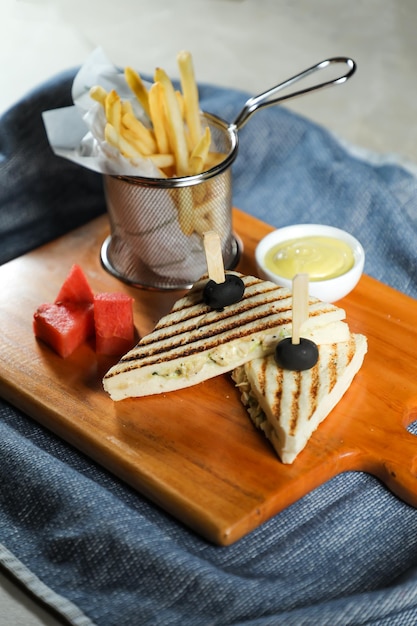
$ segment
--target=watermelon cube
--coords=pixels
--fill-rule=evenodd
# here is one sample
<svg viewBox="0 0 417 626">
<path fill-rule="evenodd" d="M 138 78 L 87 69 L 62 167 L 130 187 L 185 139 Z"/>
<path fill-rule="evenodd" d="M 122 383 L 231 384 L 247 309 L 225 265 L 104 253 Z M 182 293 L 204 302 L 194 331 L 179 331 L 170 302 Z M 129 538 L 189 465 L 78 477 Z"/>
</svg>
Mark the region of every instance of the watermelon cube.
<svg viewBox="0 0 417 626">
<path fill-rule="evenodd" d="M 100 354 L 119 356 L 123 354 L 133 347 L 135 334 L 134 330 L 133 307 L 133 298 L 123 293 L 100 293 L 95 295 L 94 300 L 94 317 L 96 340 L 96 352 Z"/>
<path fill-rule="evenodd" d="M 35 336 L 43 341 L 62 357 L 65 358 L 71 354 L 94 333 L 94 309 L 92 304 L 78 304 L 69 302 L 65 303 L 44 304 L 40 305 L 34 315 L 33 324 L 33 328 Z"/>
<path fill-rule="evenodd" d="M 75 264 L 71 268 L 69 273 L 61 287 L 59 292 L 55 300 L 55 303 L 65 303 L 69 302 L 76 303 L 88 303 L 92 304 L 94 300 L 94 294 L 81 267 Z"/>
</svg>

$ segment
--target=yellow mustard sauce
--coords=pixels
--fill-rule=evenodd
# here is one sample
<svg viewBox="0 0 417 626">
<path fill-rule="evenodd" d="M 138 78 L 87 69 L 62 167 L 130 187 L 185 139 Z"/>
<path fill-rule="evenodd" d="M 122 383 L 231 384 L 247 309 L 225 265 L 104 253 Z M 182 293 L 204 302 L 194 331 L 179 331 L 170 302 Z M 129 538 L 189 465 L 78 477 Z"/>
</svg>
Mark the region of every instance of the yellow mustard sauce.
<svg viewBox="0 0 417 626">
<path fill-rule="evenodd" d="M 318 281 L 337 277 L 347 272 L 354 265 L 354 258 L 352 248 L 345 242 L 336 238 L 325 236 L 308 236 L 285 241 L 274 246 L 266 253 L 264 261 L 266 266 L 270 271 L 290 280 L 298 273 L 308 273 L 310 281 Z"/>
</svg>

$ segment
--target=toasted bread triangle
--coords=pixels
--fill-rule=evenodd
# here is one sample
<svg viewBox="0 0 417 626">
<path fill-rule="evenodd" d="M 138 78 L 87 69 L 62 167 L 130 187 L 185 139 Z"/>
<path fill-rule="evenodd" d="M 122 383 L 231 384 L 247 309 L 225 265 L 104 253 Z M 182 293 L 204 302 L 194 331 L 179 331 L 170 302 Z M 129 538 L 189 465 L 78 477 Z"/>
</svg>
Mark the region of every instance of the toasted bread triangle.
<svg viewBox="0 0 417 626">
<path fill-rule="evenodd" d="M 211 310 L 203 301 L 202 293 L 208 279 L 203 279 L 196 284 L 191 291 L 175 303 L 170 313 L 160 319 L 154 330 L 146 336 L 115 365 L 108 371 L 103 380 L 104 387 L 114 400 L 168 392 L 193 385 L 231 370 L 248 361 L 271 353 L 280 339 L 291 335 L 292 305 L 291 291 L 255 277 L 239 275 L 245 283 L 245 291 L 241 300 L 219 311 Z M 310 297 L 309 308 L 309 318 L 304 327 L 305 335 L 318 343 L 346 339 L 350 333 L 344 320 L 346 311 L 338 307 Z"/>
<path fill-rule="evenodd" d="M 241 393 L 241 398 L 253 422 L 268 438 L 283 463 L 291 463 L 304 448 L 313 433 L 336 405 L 350 386 L 355 375 L 360 368 L 367 350 L 367 341 L 365 336 L 360 334 L 351 334 L 348 341 L 319 345 L 319 361 L 313 368 L 300 372 L 285 370 L 277 366 L 273 355 L 253 360 L 233 370 L 232 376 Z"/>
</svg>

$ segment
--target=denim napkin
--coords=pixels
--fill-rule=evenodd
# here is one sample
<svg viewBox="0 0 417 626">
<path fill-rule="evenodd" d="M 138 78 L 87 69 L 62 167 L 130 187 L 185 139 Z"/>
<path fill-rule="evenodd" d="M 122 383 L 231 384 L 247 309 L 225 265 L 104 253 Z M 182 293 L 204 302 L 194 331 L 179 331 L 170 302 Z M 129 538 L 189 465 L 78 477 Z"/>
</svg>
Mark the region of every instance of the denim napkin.
<svg viewBox="0 0 417 626">
<path fill-rule="evenodd" d="M 409 625 L 417 623 L 417 511 L 399 500 L 374 478 L 362 472 L 347 472 L 324 484 L 230 547 L 213 546 L 18 410 L 0 400 L 0 562 L 32 592 L 76 626 L 180 625 L 184 626 L 369 625 Z M 360 239 L 367 252 L 366 272 L 416 298 L 417 214 L 417 179 L 412 170 L 388 159 L 360 156 L 322 128 L 280 106 L 257 113 L 240 132 L 239 154 L 234 166 L 234 205 L 275 226 L 299 222 L 322 222 L 347 229 Z M 74 71 L 67 71 L 41 86 L 0 118 L 0 260 L 1 264 L 94 218 L 105 210 L 100 176 L 54 156 L 47 143 L 41 119 L 43 110 L 71 104 L 70 92 Z M 249 94 L 202 84 L 200 92 L 202 108 L 233 122 Z"/>
</svg>

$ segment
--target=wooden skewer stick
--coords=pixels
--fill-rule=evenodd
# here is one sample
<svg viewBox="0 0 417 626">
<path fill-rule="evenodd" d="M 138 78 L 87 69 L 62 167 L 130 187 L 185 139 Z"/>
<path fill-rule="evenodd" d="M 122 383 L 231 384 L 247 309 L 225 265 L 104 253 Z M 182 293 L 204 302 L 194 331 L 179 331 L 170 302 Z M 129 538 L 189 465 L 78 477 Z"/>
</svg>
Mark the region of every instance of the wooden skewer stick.
<svg viewBox="0 0 417 626">
<path fill-rule="evenodd" d="M 218 284 L 225 282 L 225 276 L 220 237 L 216 231 L 208 231 L 203 234 L 203 239 L 206 258 L 209 278 Z"/>
<path fill-rule="evenodd" d="M 308 318 L 308 290 L 309 278 L 308 274 L 302 273 L 304 274 L 298 274 L 293 278 L 292 287 L 292 344 L 300 344 L 300 331 L 303 324 Z"/>
</svg>

